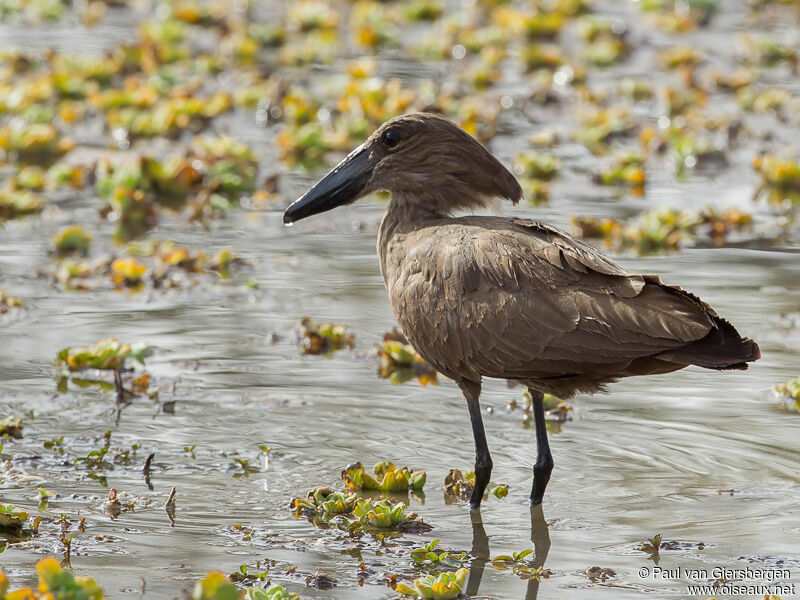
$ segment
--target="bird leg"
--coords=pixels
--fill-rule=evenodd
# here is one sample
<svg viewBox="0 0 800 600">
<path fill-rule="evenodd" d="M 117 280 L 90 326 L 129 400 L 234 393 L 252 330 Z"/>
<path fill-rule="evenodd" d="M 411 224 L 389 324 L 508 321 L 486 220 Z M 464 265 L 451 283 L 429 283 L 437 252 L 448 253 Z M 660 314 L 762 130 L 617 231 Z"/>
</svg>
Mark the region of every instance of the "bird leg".
<svg viewBox="0 0 800 600">
<path fill-rule="evenodd" d="M 485 490 L 489 482 L 493 465 L 486 439 L 480 408 L 479 399 L 482 383 L 465 380 L 461 380 L 458 384 L 463 393 L 468 405 L 473 432 L 476 453 L 475 472 L 475 484 L 470 499 L 470 506 L 473 510 L 479 507 Z"/>
<path fill-rule="evenodd" d="M 533 401 L 534 419 L 537 441 L 537 459 L 533 469 L 533 482 L 530 500 L 532 505 L 541 504 L 554 465 L 549 445 L 546 428 L 544 405 L 544 396 L 542 392 L 529 388 L 529 392 Z"/>
</svg>

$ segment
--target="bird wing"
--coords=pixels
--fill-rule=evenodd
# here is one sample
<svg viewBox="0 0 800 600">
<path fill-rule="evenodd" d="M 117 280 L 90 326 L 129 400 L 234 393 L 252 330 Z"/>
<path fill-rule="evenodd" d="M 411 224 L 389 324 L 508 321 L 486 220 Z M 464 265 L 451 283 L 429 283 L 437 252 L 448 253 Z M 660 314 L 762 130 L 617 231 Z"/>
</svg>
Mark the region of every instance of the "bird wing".
<svg viewBox="0 0 800 600">
<path fill-rule="evenodd" d="M 662 284 L 656 276 L 631 275 L 593 248 L 556 229 L 533 221 L 492 217 L 464 217 L 437 229 L 436 236 L 424 235 L 408 244 L 418 258 L 405 261 L 408 268 L 402 285 L 392 292 L 400 321 L 418 351 L 439 370 L 452 377 L 476 375 L 514 379 L 557 377 L 624 368 L 634 360 L 678 348 L 703 337 L 715 326 L 709 308 L 700 301 Z"/>
</svg>

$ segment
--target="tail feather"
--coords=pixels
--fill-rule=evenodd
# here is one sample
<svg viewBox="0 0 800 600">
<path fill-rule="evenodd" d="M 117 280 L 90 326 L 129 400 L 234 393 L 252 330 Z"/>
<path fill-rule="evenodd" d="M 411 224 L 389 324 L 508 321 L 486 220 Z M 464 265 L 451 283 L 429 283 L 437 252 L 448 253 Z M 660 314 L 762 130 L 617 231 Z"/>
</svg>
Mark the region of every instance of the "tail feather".
<svg viewBox="0 0 800 600">
<path fill-rule="evenodd" d="M 751 339 L 741 337 L 733 325 L 726 320 L 713 314 L 712 318 L 715 326 L 705 337 L 682 347 L 657 355 L 661 359 L 669 361 L 690 364 L 710 369 L 725 370 L 739 369 L 744 370 L 748 368 L 747 363 L 758 360 L 761 356 L 758 344 Z"/>
</svg>

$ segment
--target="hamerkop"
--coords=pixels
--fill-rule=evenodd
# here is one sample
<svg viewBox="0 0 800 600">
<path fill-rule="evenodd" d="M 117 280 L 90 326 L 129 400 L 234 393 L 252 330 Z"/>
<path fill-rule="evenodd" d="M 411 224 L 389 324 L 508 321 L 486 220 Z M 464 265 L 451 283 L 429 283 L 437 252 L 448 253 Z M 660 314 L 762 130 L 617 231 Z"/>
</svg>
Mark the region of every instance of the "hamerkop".
<svg viewBox="0 0 800 600">
<path fill-rule="evenodd" d="M 283 222 L 288 223 L 350 203 L 371 191 L 390 191 L 391 198 L 377 237 L 380 266 L 395 315 L 410 343 L 432 367 L 457 383 L 467 400 L 476 448 L 475 485 L 469 504 L 475 509 L 480 504 L 492 467 L 479 405 L 482 377 L 502 378 L 526 385 L 532 396 L 538 449 L 530 498 L 533 504 L 541 503 L 553 466 L 545 425 L 544 392 L 567 398 L 580 391 L 595 392 L 624 376 L 667 373 L 691 365 L 720 370 L 745 368 L 760 357 L 759 348 L 696 296 L 661 282 L 657 275 L 630 274 L 590 246 L 550 226 L 527 219 L 490 216 L 453 216 L 453 212 L 484 207 L 498 197 L 518 202 L 523 194 L 517 180 L 482 144 L 448 120 L 432 114 L 408 114 L 386 122 L 327 175 L 286 210 Z"/>
</svg>

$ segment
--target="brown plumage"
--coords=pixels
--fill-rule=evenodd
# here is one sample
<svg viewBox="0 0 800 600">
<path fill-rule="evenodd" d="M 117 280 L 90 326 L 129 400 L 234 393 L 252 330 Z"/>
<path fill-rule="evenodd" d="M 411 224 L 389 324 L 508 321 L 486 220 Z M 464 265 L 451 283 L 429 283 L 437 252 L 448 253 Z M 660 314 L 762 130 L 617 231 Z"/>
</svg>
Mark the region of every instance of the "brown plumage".
<svg viewBox="0 0 800 600">
<path fill-rule="evenodd" d="M 482 377 L 504 378 L 524 383 L 533 394 L 539 456 L 534 471 L 533 503 L 540 502 L 553 466 L 543 422 L 542 392 L 548 392 L 566 398 L 579 391 L 593 392 L 622 377 L 670 372 L 692 365 L 713 369 L 744 369 L 761 355 L 756 343 L 739 335 L 735 328 L 696 296 L 661 282 L 657 275 L 629 274 L 595 249 L 550 226 L 526 219 L 485 216 L 451 216 L 454 211 L 485 206 L 498 196 L 516 203 L 523 195 L 516 179 L 480 143 L 443 117 L 413 113 L 387 122 L 303 197 L 286 210 L 286 223 L 352 201 L 373 190 L 387 190 L 393 195 L 377 236 L 380 265 L 395 315 L 412 345 L 432 366 L 458 383 L 468 401 L 476 443 L 476 489 L 470 502 L 477 507 L 492 467 L 477 404 Z"/>
</svg>

